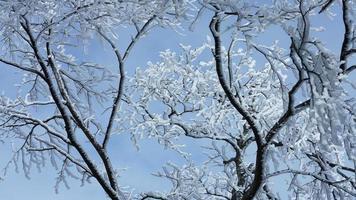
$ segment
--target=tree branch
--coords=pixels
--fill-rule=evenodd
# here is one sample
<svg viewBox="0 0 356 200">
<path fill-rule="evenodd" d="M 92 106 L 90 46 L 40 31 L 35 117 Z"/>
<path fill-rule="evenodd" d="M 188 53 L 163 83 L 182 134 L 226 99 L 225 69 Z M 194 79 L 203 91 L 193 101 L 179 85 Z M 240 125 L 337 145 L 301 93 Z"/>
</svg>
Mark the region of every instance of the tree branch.
<svg viewBox="0 0 356 200">
<path fill-rule="evenodd" d="M 249 125 L 254 135 L 257 147 L 255 163 L 255 169 L 253 182 L 250 185 L 246 192 L 242 196 L 241 200 L 249 200 L 253 199 L 262 185 L 263 180 L 264 166 L 264 157 L 265 151 L 263 143 L 262 138 L 256 125 L 253 119 L 246 110 L 245 111 L 235 98 L 225 80 L 222 67 L 222 60 L 220 30 L 220 18 L 219 13 L 215 13 L 215 14 L 210 23 L 210 29 L 214 39 L 215 45 L 214 56 L 215 60 L 216 70 L 220 84 L 233 107 L 242 115 Z"/>
</svg>

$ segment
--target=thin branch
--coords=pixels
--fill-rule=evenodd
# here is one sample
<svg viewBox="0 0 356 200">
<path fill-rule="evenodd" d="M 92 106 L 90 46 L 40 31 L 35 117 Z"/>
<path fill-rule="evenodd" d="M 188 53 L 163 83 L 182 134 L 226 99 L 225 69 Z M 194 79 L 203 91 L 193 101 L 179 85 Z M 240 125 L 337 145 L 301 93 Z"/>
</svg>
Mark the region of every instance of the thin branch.
<svg viewBox="0 0 356 200">
<path fill-rule="evenodd" d="M 232 39 L 229 46 L 228 51 L 228 68 L 229 82 L 229 86 L 231 90 L 232 87 L 233 78 L 232 63 L 232 52 L 234 47 L 235 41 L 236 43 L 235 39 Z"/>
<path fill-rule="evenodd" d="M 44 75 L 39 71 L 31 68 L 25 67 L 22 66 L 16 63 L 2 59 L 3 58 L 0 58 L 0 62 L 4 63 L 5 64 L 9 65 L 22 70 L 35 74 L 39 76 L 43 79 L 45 79 Z"/>
<path fill-rule="evenodd" d="M 316 179 L 322 182 L 326 183 L 344 191 L 349 194 L 355 197 L 356 197 L 356 193 L 347 189 L 348 188 L 339 185 L 337 184 L 347 181 L 347 180 L 332 181 L 320 176 L 319 175 L 304 171 L 301 171 L 289 169 L 284 169 L 286 170 L 282 170 L 274 172 L 270 174 L 266 175 L 266 179 L 283 174 L 289 174 L 287 173 L 302 175 L 311 176 Z"/>
<path fill-rule="evenodd" d="M 22 27 L 25 31 L 29 37 L 31 43 L 31 47 L 33 50 L 38 63 L 41 67 L 44 74 L 45 80 L 47 84 L 50 91 L 51 95 L 55 102 L 59 111 L 63 117 L 65 125 L 65 129 L 68 135 L 69 140 L 70 140 L 75 148 L 81 156 L 93 174 L 93 175 L 106 192 L 113 200 L 119 200 L 118 193 L 119 192 L 118 188 L 113 188 L 109 186 L 102 175 L 97 167 L 91 159 L 85 150 L 80 144 L 76 138 L 76 135 L 72 127 L 71 117 L 63 104 L 62 100 L 57 92 L 46 65 L 41 56 L 37 46 L 36 40 L 35 40 L 30 27 L 28 19 L 24 16 L 21 18 L 25 21 L 20 23 Z M 96 142 L 91 135 L 86 132 L 86 127 L 80 122 L 81 128 L 91 142 Z M 98 152 L 101 157 L 104 163 L 109 159 L 104 151 L 100 151 Z M 97 145 L 93 145 L 97 151 L 101 149 Z M 51 52 L 47 52 L 50 58 L 52 58 Z M 50 66 L 55 67 L 51 60 Z M 73 116 L 78 122 L 78 116 Z M 75 113 L 72 109 L 71 114 Z M 67 104 L 68 108 L 72 106 Z M 52 72 L 56 72 L 55 70 Z M 59 80 L 57 76 L 58 82 Z"/>
<path fill-rule="evenodd" d="M 135 37 L 132 40 L 126 49 L 123 56 L 122 57 L 120 53 L 114 42 L 109 38 L 99 29 L 98 30 L 99 34 L 108 42 L 114 51 L 118 62 L 119 68 L 120 77 L 118 85 L 118 89 L 117 94 L 114 100 L 109 120 L 107 126 L 104 139 L 102 145 L 102 146 L 105 150 L 109 141 L 113 126 L 114 120 L 119 109 L 120 100 L 121 100 L 123 93 L 123 88 L 125 79 L 124 62 L 125 60 L 128 56 L 131 50 L 139 39 L 146 31 L 149 26 L 153 21 L 156 17 L 155 15 L 149 19 L 137 33 Z"/>
<path fill-rule="evenodd" d="M 348 75 L 349 74 L 354 70 L 356 69 L 356 65 L 352 65 L 351 67 L 347 68 L 344 72 L 344 74 Z"/>
<path fill-rule="evenodd" d="M 44 140 L 37 137 L 33 137 L 37 140 L 49 146 L 49 148 L 43 148 L 39 150 L 55 150 L 59 153 L 65 157 L 73 163 L 84 170 L 87 173 L 92 176 L 94 176 L 93 175 L 90 169 L 85 166 L 76 159 L 72 157 L 72 156 L 62 149 L 56 145 L 47 141 Z M 30 151 L 38 151 L 38 149 L 27 149 Z"/>
<path fill-rule="evenodd" d="M 143 194 L 141 199 L 140 200 L 152 199 L 163 200 L 168 200 L 168 199 L 161 196 L 160 196 L 153 194 Z"/>
<path fill-rule="evenodd" d="M 320 11 L 319 10 L 319 14 L 323 12 L 331 6 L 334 1 L 335 0 L 328 0 L 322 7 Z"/>
</svg>

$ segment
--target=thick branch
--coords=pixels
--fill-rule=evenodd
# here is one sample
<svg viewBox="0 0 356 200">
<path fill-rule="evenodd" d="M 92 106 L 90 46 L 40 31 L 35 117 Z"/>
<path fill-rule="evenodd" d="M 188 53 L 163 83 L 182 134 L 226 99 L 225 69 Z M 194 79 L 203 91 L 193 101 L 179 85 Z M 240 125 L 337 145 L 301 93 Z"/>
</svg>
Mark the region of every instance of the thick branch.
<svg viewBox="0 0 356 200">
<path fill-rule="evenodd" d="M 245 119 L 251 128 L 254 135 L 257 146 L 257 149 L 255 163 L 255 169 L 253 182 L 252 182 L 247 190 L 242 197 L 241 200 L 252 200 L 255 196 L 262 185 L 263 180 L 264 166 L 264 157 L 265 151 L 262 139 L 256 124 L 253 119 L 248 112 L 244 110 L 242 106 L 238 103 L 231 91 L 224 77 L 222 66 L 222 60 L 220 31 L 220 18 L 218 13 L 215 13 L 215 15 L 212 19 L 210 25 L 210 29 L 214 39 L 215 45 L 214 57 L 215 59 L 216 70 L 220 84 L 229 100 L 233 106 Z"/>
<path fill-rule="evenodd" d="M 344 33 L 343 43 L 342 44 L 340 56 L 340 60 L 342 63 L 340 66 L 341 70 L 344 71 L 346 70 L 347 66 L 347 58 L 351 55 L 349 52 L 352 42 L 353 38 L 353 34 L 352 31 L 353 27 L 351 13 L 351 1 L 347 0 L 343 0 L 342 4 L 343 20 L 345 32 Z"/>
<path fill-rule="evenodd" d="M 214 58 L 215 58 L 216 70 L 220 84 L 233 107 L 242 115 L 247 122 L 251 128 L 253 132 L 258 146 L 262 146 L 262 140 L 260 134 L 259 136 L 259 131 L 256 124 L 253 119 L 250 115 L 237 101 L 231 91 L 225 79 L 224 75 L 223 70 L 221 47 L 220 28 L 220 19 L 217 13 L 215 15 L 211 21 L 210 25 L 210 29 L 212 34 L 214 38 L 215 43 Z"/>
</svg>

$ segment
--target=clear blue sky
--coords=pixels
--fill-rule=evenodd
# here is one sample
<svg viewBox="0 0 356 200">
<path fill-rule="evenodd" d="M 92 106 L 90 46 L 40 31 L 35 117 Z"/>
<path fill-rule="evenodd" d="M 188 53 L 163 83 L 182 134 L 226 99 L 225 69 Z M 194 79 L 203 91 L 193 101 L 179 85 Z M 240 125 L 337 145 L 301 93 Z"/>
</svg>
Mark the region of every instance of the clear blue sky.
<svg viewBox="0 0 356 200">
<path fill-rule="evenodd" d="M 183 159 L 178 159 L 178 155 L 171 151 L 165 150 L 153 139 L 140 142 L 141 146 L 140 152 L 136 151 L 127 135 L 121 135 L 112 137 L 110 149 L 114 165 L 120 168 L 127 168 L 127 171 L 122 173 L 122 177 L 119 180 L 121 185 L 128 185 L 137 189 L 137 191 L 160 190 L 163 188 L 167 189 L 169 185 L 165 180 L 151 176 L 151 173 L 160 170 L 166 161 L 174 161 L 182 163 Z M 69 190 L 62 186 L 59 194 L 55 194 L 54 189 L 56 172 L 49 167 L 38 173 L 34 169 L 30 180 L 24 178 L 23 172 L 16 173 L 11 168 L 4 180 L 0 182 L 0 197 L 4 200 L 18 200 L 22 199 L 31 200 L 73 200 L 96 199 L 104 199 L 104 194 L 94 179 L 92 184 L 88 184 L 84 187 L 80 187 L 80 182 L 76 181 L 71 181 Z M 159 28 L 152 32 L 146 37 L 142 39 L 133 51 L 126 67 L 130 75 L 136 67 L 145 67 L 147 61 L 158 61 L 159 51 L 169 48 L 173 50 L 178 49 L 180 43 L 198 46 L 204 41 L 209 32 L 207 19 L 199 23 L 194 32 L 184 31 L 185 36 L 180 35 L 172 31 Z M 337 18 L 332 21 L 328 21 L 325 16 L 322 16 L 315 21 L 315 26 L 325 26 L 326 30 L 324 33 L 320 33 L 321 40 L 325 42 L 328 48 L 339 51 L 340 42 L 343 31 L 341 21 Z M 15 96 L 15 89 L 14 84 L 21 80 L 21 74 L 10 68 L 0 64 L 0 91 L 10 96 Z M 94 59 L 100 63 L 114 66 L 115 64 L 111 63 L 112 53 L 108 48 L 102 52 L 102 46 L 96 43 L 89 48 L 87 56 L 95 55 Z M 270 30 L 259 39 L 262 41 L 268 41 L 267 44 L 271 44 L 275 40 L 279 40 L 282 44 L 286 38 L 281 32 L 275 29 Z M 0 167 L 3 168 L 9 159 L 10 147 L 7 140 L 5 144 L 0 145 Z M 193 155 L 195 160 L 203 160 L 202 154 L 198 153 Z M 198 150 L 194 145 L 188 145 L 187 149 Z M 190 144 L 194 144 L 194 141 L 187 140 Z M 276 183 L 277 185 L 286 183 Z"/>
</svg>

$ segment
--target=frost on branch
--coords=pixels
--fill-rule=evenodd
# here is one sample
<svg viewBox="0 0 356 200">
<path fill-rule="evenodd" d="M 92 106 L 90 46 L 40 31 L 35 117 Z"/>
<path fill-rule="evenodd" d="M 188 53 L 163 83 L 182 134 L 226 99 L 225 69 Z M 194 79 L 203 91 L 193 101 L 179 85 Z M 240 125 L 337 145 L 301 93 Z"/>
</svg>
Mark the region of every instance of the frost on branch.
<svg viewBox="0 0 356 200">
<path fill-rule="evenodd" d="M 165 194 L 151 194 L 157 198 L 220 199 L 280 199 L 272 186 L 276 176 L 287 174 L 291 199 L 351 199 L 355 197 L 354 159 L 355 149 L 355 130 L 354 101 L 349 90 L 343 87 L 343 82 L 355 67 L 343 68 L 337 53 L 328 50 L 320 40 L 315 37 L 310 20 L 325 2 L 315 1 L 278 1 L 272 6 L 252 6 L 247 3 L 227 1 L 205 1 L 207 8 L 216 12 L 209 25 L 214 39 L 195 49 L 189 46 L 183 46 L 181 51 L 175 52 L 168 50 L 161 52 L 161 61 L 148 64 L 147 69 L 139 69 L 131 81 L 130 91 L 134 91 L 127 101 L 132 107 L 133 118 L 132 123 L 136 124 L 131 130 L 134 137 L 143 137 L 142 132 L 146 132 L 151 137 L 155 137 L 166 146 L 177 149 L 176 143 L 181 136 L 212 141 L 211 145 L 206 146 L 208 160 L 202 165 L 192 165 L 201 172 L 188 180 L 200 180 L 208 185 L 195 183 L 191 185 L 177 184 L 188 182 L 183 175 L 193 168 L 173 166 L 170 170 L 165 169 L 159 175 L 172 181 L 172 190 Z M 279 24 L 289 39 L 289 47 L 283 48 L 276 43 L 272 45 L 260 44 L 256 37 L 272 24 Z M 218 175 L 212 179 L 224 184 L 216 185 L 207 181 L 209 172 L 213 168 Z M 351 1 L 343 1 L 345 16 L 351 14 L 350 7 Z M 233 29 L 230 44 L 223 40 Z M 230 26 L 228 19 L 235 15 L 237 22 Z M 256 156 L 255 160 L 251 159 L 250 154 Z M 264 63 L 256 55 L 262 56 Z M 196 174 L 193 169 L 189 175 Z M 352 36 L 345 36 L 345 40 Z"/>
<path fill-rule="evenodd" d="M 93 0 L 74 1 L 70 0 L 26 1 L 0 1 L 0 16 L 1 66 L 11 67 L 24 74 L 16 95 L 12 97 L 2 95 L 0 99 L 0 126 L 2 139 L 14 138 L 13 157 L 6 169 L 12 166 L 23 171 L 28 178 L 32 168 L 43 169 L 48 161 L 58 172 L 55 188 L 61 185 L 69 186 L 69 176 L 85 183 L 94 179 L 111 199 L 229 199 L 233 200 L 268 199 L 283 199 L 287 194 L 292 199 L 352 199 L 356 196 L 355 187 L 355 104 L 351 80 L 356 66 L 352 65 L 355 49 L 354 0 L 343 0 L 338 7 L 335 1 L 305 0 L 296 1 L 278 0 L 269 5 L 258 2 L 239 0 L 127 0 Z M 129 195 L 127 190 L 120 185 L 119 174 L 115 167 L 109 149 L 113 134 L 131 133 L 131 138 L 138 147 L 139 139 L 154 138 L 161 144 L 180 153 L 188 163 L 180 165 L 169 163 L 155 175 L 168 179 L 173 186 L 170 190 Z M 127 73 L 125 64 L 134 49 L 135 44 L 156 26 L 177 29 L 183 28 L 187 25 L 184 20 L 192 20 L 190 27 L 207 19 L 211 20 L 206 30 L 211 30 L 206 42 L 200 46 L 180 45 L 180 49 L 162 51 L 158 62 L 149 62 L 146 68 L 136 68 L 136 73 L 126 81 Z M 333 9 L 338 11 L 344 32 L 340 50 L 327 50 L 327 41 L 322 41 L 314 28 L 314 20 Z M 206 162 L 197 162 L 181 141 L 187 138 L 193 140 L 198 147 L 204 145 Z M 104 54 L 110 54 L 112 66 L 95 61 L 98 52 L 91 52 L 89 47 L 99 41 L 103 43 Z M 278 194 L 280 179 L 289 183 L 285 193 Z M 132 36 L 125 40 L 119 30 L 129 31 Z"/>
<path fill-rule="evenodd" d="M 155 26 L 170 27 L 177 28 L 183 20 L 189 19 L 191 14 L 195 10 L 192 0 L 180 1 L 151 1 L 133 0 L 128 1 L 106 0 L 85 0 L 81 1 L 67 0 L 29 1 L 15 0 L 13 1 L 0 1 L 0 46 L 1 50 L 0 57 L 1 67 L 11 67 L 24 75 L 22 81 L 18 85 L 18 93 L 13 97 L 1 96 L 0 103 L 0 118 L 1 137 L 14 139 L 13 157 L 5 169 L 15 168 L 23 170 L 25 176 L 30 177 L 31 170 L 35 167 L 39 170 L 43 169 L 48 162 L 58 171 L 55 187 L 56 192 L 61 184 L 69 187 L 68 178 L 79 179 L 83 184 L 94 178 L 110 199 L 128 199 L 117 179 L 118 174 L 113 165 L 107 147 L 112 135 L 121 132 L 125 129 L 114 122 L 120 108 L 122 93 L 125 81 L 125 63 L 136 43 Z M 90 46 L 95 44 L 99 41 L 103 42 L 102 48 L 115 59 L 109 62 L 116 67 L 109 66 L 105 63 L 96 62 L 94 58 L 98 52 L 90 52 Z M 119 29 L 130 29 L 133 37 L 128 39 L 118 35 Z M 130 41 L 127 46 L 122 45 L 123 41 Z M 108 45 L 109 50 L 105 49 Z"/>
</svg>

